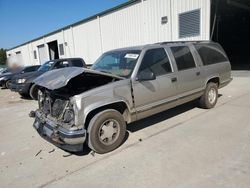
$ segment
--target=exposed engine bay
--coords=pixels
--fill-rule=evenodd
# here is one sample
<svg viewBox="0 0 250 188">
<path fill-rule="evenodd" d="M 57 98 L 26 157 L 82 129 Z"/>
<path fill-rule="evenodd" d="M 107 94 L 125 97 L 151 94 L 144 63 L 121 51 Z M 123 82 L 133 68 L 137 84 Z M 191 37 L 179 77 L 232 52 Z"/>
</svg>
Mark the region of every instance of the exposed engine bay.
<svg viewBox="0 0 250 188">
<path fill-rule="evenodd" d="M 72 75 L 72 77 L 66 79 L 61 75 L 56 76 L 55 72 L 54 74 L 47 75 L 46 79 L 51 78 L 48 80 L 38 80 L 39 85 L 38 86 L 38 99 L 39 109 L 47 118 L 68 129 L 74 127 L 74 120 L 75 116 L 74 111 L 74 104 L 70 104 L 70 98 L 76 95 L 80 94 L 84 92 L 103 85 L 119 80 L 121 79 L 112 76 L 108 76 L 105 74 L 94 74 L 91 72 L 87 72 L 83 72 L 76 75 Z M 60 82 L 57 83 L 53 82 L 53 78 L 61 78 Z M 63 86 L 58 89 L 57 85 Z M 52 86 L 54 86 L 55 90 Z M 43 77 L 40 78 L 43 79 Z"/>
</svg>

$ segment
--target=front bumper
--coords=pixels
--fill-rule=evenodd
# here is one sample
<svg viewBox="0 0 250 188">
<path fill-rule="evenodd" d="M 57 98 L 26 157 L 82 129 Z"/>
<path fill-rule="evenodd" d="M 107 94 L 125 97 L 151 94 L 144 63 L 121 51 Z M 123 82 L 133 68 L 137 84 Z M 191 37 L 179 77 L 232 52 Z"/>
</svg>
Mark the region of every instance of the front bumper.
<svg viewBox="0 0 250 188">
<path fill-rule="evenodd" d="M 33 125 L 33 126 L 37 131 L 40 135 L 42 137 L 46 140 L 60 148 L 61 148 L 68 151 L 75 152 L 82 151 L 83 147 L 83 143 L 85 142 L 86 138 L 86 130 L 84 129 L 72 131 L 66 129 L 55 123 L 47 118 L 38 110 L 35 112 L 33 112 L 35 117 L 35 121 Z"/>
<path fill-rule="evenodd" d="M 11 91 L 22 93 L 27 94 L 29 93 L 30 83 L 20 83 L 22 84 L 16 83 L 10 83 L 10 87 Z"/>
</svg>

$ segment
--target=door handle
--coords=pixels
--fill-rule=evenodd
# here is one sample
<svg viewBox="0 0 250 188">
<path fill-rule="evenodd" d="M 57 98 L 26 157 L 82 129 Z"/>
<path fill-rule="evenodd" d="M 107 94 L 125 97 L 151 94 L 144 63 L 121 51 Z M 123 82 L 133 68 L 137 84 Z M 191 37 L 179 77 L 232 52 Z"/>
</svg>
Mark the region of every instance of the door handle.
<svg viewBox="0 0 250 188">
<path fill-rule="evenodd" d="M 199 76 L 200 74 L 200 72 L 196 72 L 196 75 Z"/>
<path fill-rule="evenodd" d="M 175 77 L 171 78 L 172 83 L 173 82 L 176 82 L 177 81 L 177 77 Z"/>
</svg>

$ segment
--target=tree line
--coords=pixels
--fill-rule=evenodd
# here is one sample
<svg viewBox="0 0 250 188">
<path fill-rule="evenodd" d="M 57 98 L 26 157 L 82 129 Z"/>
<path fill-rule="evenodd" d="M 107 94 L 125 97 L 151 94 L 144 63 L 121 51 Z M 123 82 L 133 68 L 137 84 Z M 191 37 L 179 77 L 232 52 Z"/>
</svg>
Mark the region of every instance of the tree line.
<svg viewBox="0 0 250 188">
<path fill-rule="evenodd" d="M 0 65 L 6 65 L 7 59 L 6 53 L 6 49 L 1 48 L 0 51 Z"/>
</svg>

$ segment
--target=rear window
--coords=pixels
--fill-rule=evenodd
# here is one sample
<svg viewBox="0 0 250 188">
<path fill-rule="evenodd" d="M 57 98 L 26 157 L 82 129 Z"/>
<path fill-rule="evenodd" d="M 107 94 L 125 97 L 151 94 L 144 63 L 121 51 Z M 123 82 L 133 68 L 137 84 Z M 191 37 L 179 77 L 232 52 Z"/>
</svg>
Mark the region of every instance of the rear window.
<svg viewBox="0 0 250 188">
<path fill-rule="evenodd" d="M 62 68 L 69 67 L 69 62 L 65 60 L 61 61 L 60 61 L 55 64 L 54 69 L 58 69 Z"/>
<path fill-rule="evenodd" d="M 72 60 L 72 66 L 79 67 L 83 67 L 84 66 L 82 60 L 78 59 L 74 60 Z"/>
<path fill-rule="evenodd" d="M 196 67 L 196 65 L 192 54 L 189 48 L 190 47 L 184 46 L 178 46 L 174 47 L 171 47 L 171 50 L 175 59 L 177 66 L 177 67 L 179 71 L 189 69 Z"/>
<path fill-rule="evenodd" d="M 209 65 L 223 62 L 228 61 L 227 57 L 225 56 L 223 51 L 218 48 L 218 46 L 214 45 L 208 45 L 206 46 L 197 44 L 195 47 L 199 54 L 201 58 L 204 65 Z"/>
</svg>

